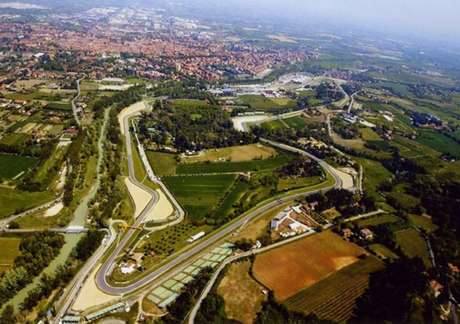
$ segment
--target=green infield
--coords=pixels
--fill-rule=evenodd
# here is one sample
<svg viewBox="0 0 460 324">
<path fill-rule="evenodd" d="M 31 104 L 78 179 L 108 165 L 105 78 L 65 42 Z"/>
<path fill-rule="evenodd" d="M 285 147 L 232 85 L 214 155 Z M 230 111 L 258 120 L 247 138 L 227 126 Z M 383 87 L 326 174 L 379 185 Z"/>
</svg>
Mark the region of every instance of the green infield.
<svg viewBox="0 0 460 324">
<path fill-rule="evenodd" d="M 20 175 L 36 165 L 37 159 L 32 158 L 0 153 L 0 180 L 8 180 L 16 177 Z"/>
<path fill-rule="evenodd" d="M 209 215 L 210 215 L 233 185 L 235 179 L 235 175 L 213 175 L 211 176 L 185 176 L 165 177 L 163 178 L 164 182 L 187 212 L 192 220 L 203 220 Z"/>
<path fill-rule="evenodd" d="M 53 199 L 52 193 L 46 192 L 33 192 L 35 193 L 26 192 L 10 189 L 0 187 L 0 218 L 3 218 L 15 213 L 23 211 L 37 206 L 45 203 Z"/>
<path fill-rule="evenodd" d="M 168 153 L 157 152 L 151 151 L 147 151 L 146 153 L 149 161 L 155 174 L 160 177 L 165 176 L 174 175 L 176 172 L 177 163 L 176 159 L 176 155 Z"/>
<path fill-rule="evenodd" d="M 295 156 L 283 152 L 276 156 L 276 157 L 264 160 L 257 160 L 242 162 L 229 162 L 207 163 L 198 163 L 182 164 L 178 165 L 176 170 L 177 174 L 199 174 L 222 173 L 252 172 L 274 170 L 284 165 L 292 160 Z"/>
</svg>

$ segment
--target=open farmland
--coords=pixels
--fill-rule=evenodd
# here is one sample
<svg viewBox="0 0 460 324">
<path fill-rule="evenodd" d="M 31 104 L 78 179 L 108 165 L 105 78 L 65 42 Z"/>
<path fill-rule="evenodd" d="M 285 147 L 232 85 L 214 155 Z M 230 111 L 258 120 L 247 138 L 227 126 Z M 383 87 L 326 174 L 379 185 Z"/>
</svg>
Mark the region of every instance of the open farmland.
<svg viewBox="0 0 460 324">
<path fill-rule="evenodd" d="M 265 298 L 265 296 L 262 292 L 263 287 L 256 282 L 249 274 L 251 264 L 250 261 L 244 261 L 231 264 L 222 280 L 217 288 L 217 293 L 225 300 L 225 312 L 229 319 L 235 320 L 244 323 L 253 323 L 257 313 L 260 311 L 262 302 Z"/>
<path fill-rule="evenodd" d="M 418 257 L 422 258 L 426 266 L 430 266 L 430 262 L 429 257 L 427 246 L 425 241 L 419 233 L 414 229 L 410 228 L 408 229 L 402 230 L 395 232 L 396 240 L 397 244 L 401 247 L 402 251 L 409 257 Z"/>
<path fill-rule="evenodd" d="M 0 218 L 3 218 L 15 213 L 32 208 L 45 203 L 49 201 L 53 198 L 52 194 L 48 192 L 40 192 L 32 193 L 9 189 L 0 187 Z"/>
<path fill-rule="evenodd" d="M 450 154 L 456 158 L 460 158 L 460 145 L 452 139 L 444 135 L 432 130 L 422 130 L 419 137 L 417 138 L 417 142 L 427 146 L 441 153 Z"/>
<path fill-rule="evenodd" d="M 392 173 L 388 170 L 379 162 L 368 159 L 360 158 L 355 158 L 364 169 L 364 179 L 363 183 L 364 185 L 364 189 L 371 194 L 375 196 L 377 191 L 378 186 L 384 181 L 392 177 Z"/>
<path fill-rule="evenodd" d="M 413 225 L 419 228 L 423 229 L 429 233 L 433 232 L 438 229 L 437 225 L 433 223 L 432 219 L 428 216 L 426 215 L 422 215 L 410 214 L 409 213 L 408 218 Z"/>
<path fill-rule="evenodd" d="M 273 158 L 262 160 L 257 160 L 242 162 L 230 162 L 208 163 L 178 164 L 176 171 L 177 174 L 201 174 L 212 173 L 247 172 L 251 171 L 252 172 L 277 169 L 293 159 L 293 155 L 289 154 L 283 152 Z"/>
<path fill-rule="evenodd" d="M 239 101 L 240 101 L 244 104 L 248 105 L 251 109 L 267 111 L 274 110 L 295 108 L 297 103 L 293 100 L 288 98 L 269 98 L 259 95 L 244 95 L 239 97 Z"/>
<path fill-rule="evenodd" d="M 326 231 L 303 239 L 257 256 L 254 263 L 253 272 L 257 280 L 273 291 L 277 300 L 283 301 L 302 290 L 311 286 L 335 272 L 357 261 L 359 256 L 365 253 L 363 249 L 353 244 L 349 243 L 330 231 Z"/>
<path fill-rule="evenodd" d="M 356 262 L 334 273 L 306 289 L 301 291 L 284 302 L 288 309 L 308 314 L 313 313 L 321 319 L 337 322 L 343 322 L 350 318 L 357 299 L 364 293 L 368 286 L 369 274 L 382 268 L 383 264 L 376 258 L 371 256 Z"/>
<path fill-rule="evenodd" d="M 290 118 L 284 119 L 284 121 L 290 128 L 297 129 L 301 129 L 305 127 L 308 124 L 304 117 L 297 116 L 296 117 L 292 117 Z"/>
<path fill-rule="evenodd" d="M 13 264 L 15 259 L 20 253 L 19 247 L 21 239 L 16 237 L 0 237 L 0 246 L 2 247 L 0 251 L 0 274 L 9 269 Z"/>
<path fill-rule="evenodd" d="M 147 156 L 155 174 L 159 176 L 163 176 L 174 175 L 176 172 L 177 163 L 176 159 L 176 155 L 168 153 L 150 151 L 146 151 Z"/>
<path fill-rule="evenodd" d="M 24 144 L 33 137 L 29 135 L 20 133 L 9 133 L 2 137 L 0 141 L 0 144 L 12 146 Z"/>
<path fill-rule="evenodd" d="M 0 153 L 0 180 L 7 179 L 11 179 L 28 170 L 36 165 L 37 161 L 36 159 L 32 158 Z"/>
<path fill-rule="evenodd" d="M 259 160 L 271 158 L 278 154 L 274 148 L 260 144 L 248 144 L 250 145 L 235 146 L 223 148 L 206 150 L 195 156 L 184 157 L 182 161 L 187 163 L 204 162 L 217 162 L 222 161 L 241 162 L 246 161 Z"/>
<path fill-rule="evenodd" d="M 195 176 L 173 177 L 164 177 L 164 181 L 167 186 L 192 218 L 193 219 L 202 219 L 212 211 L 219 203 L 219 202 L 232 185 L 236 177 L 232 175 L 216 175 L 214 176 Z"/>
<path fill-rule="evenodd" d="M 402 220 L 401 219 L 401 218 L 391 214 L 380 214 L 370 218 L 364 219 L 357 221 L 357 225 L 361 228 L 362 228 L 370 226 L 377 226 L 382 224 L 386 224 L 395 223 Z"/>
</svg>

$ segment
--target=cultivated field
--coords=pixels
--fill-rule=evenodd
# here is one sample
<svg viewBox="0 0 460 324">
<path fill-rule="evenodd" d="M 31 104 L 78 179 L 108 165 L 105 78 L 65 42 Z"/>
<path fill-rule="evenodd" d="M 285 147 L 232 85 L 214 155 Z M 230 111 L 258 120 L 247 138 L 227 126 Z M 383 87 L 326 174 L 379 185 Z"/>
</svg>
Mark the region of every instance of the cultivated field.
<svg viewBox="0 0 460 324">
<path fill-rule="evenodd" d="M 360 220 L 357 222 L 358 226 L 362 228 L 370 226 L 377 226 L 377 225 L 393 223 L 397 222 L 401 220 L 401 218 L 391 214 L 381 214 L 376 216 L 365 219 Z"/>
<path fill-rule="evenodd" d="M 370 244 L 370 249 L 379 257 L 383 259 L 388 259 L 392 260 L 398 258 L 398 256 L 393 252 L 385 246 L 381 244 L 372 244 L 371 246 Z"/>
<path fill-rule="evenodd" d="M 265 296 L 262 292 L 263 287 L 256 282 L 249 274 L 251 264 L 249 260 L 242 262 L 234 263 L 229 266 L 224 277 L 217 288 L 217 293 L 222 296 L 225 302 L 225 312 L 228 318 L 234 320 L 247 324 L 253 323 L 257 313 L 260 311 L 262 302 L 265 298 Z"/>
<path fill-rule="evenodd" d="M 202 219 L 216 207 L 221 199 L 230 188 L 235 180 L 235 175 L 214 175 L 212 176 L 202 176 L 164 177 L 164 182 L 175 197 L 193 219 Z"/>
<path fill-rule="evenodd" d="M 253 271 L 256 278 L 267 287 L 274 291 L 275 296 L 278 300 L 283 301 L 299 292 L 301 290 L 309 287 L 335 272 L 357 261 L 359 256 L 365 253 L 363 249 L 353 244 L 348 243 L 338 236 L 330 231 L 322 232 L 257 256 L 254 263 Z"/>
<path fill-rule="evenodd" d="M 435 231 L 438 227 L 437 225 L 433 223 L 432 219 L 429 216 L 425 215 L 421 215 L 409 214 L 408 217 L 411 223 L 415 226 L 419 228 L 421 228 L 425 230 L 429 233 Z"/>
<path fill-rule="evenodd" d="M 382 268 L 384 264 L 374 257 L 370 256 L 365 259 L 360 260 L 334 273 L 306 289 L 301 291 L 284 302 L 289 309 L 308 314 L 313 313 L 321 319 L 330 320 L 336 322 L 343 322 L 350 318 L 357 298 L 361 296 L 368 287 L 369 274 Z"/>
<path fill-rule="evenodd" d="M 278 153 L 274 148 L 270 147 L 260 144 L 252 144 L 248 145 L 236 146 L 230 147 L 217 149 L 213 149 L 207 150 L 196 156 L 191 156 L 183 158 L 182 162 L 188 163 L 201 162 L 218 162 L 227 161 L 236 162 L 249 161 L 257 159 L 259 160 L 266 159 L 276 156 Z"/>
<path fill-rule="evenodd" d="M 48 192 L 40 192 L 32 193 L 9 189 L 0 187 L 0 218 L 2 218 L 18 212 L 32 208 L 45 203 L 48 201 L 52 200 L 52 194 Z"/>
<path fill-rule="evenodd" d="M 427 246 L 425 241 L 418 232 L 414 229 L 410 228 L 411 229 L 407 229 L 395 232 L 397 244 L 401 247 L 402 251 L 409 257 L 418 257 L 422 258 L 426 266 L 430 266 L 430 262 L 429 257 Z"/>
<path fill-rule="evenodd" d="M 239 100 L 243 103 L 247 105 L 251 108 L 257 110 L 272 110 L 292 108 L 296 108 L 296 103 L 294 100 L 287 98 L 267 98 L 263 96 L 259 95 L 244 95 L 239 97 Z"/>
<path fill-rule="evenodd" d="M 176 172 L 177 163 L 176 159 L 176 155 L 168 153 L 157 152 L 151 151 L 146 151 L 147 156 L 151 166 L 154 172 L 157 176 L 165 176 L 174 175 Z"/>
<path fill-rule="evenodd" d="M 217 173 L 240 172 L 253 172 L 277 169 L 292 160 L 293 156 L 283 152 L 272 158 L 261 160 L 257 160 L 242 162 L 231 162 L 207 163 L 179 164 L 176 170 L 177 174 L 196 174 Z"/>
<path fill-rule="evenodd" d="M 21 239 L 16 237 L 0 237 L 0 247 L 1 245 L 0 254 L 0 274 L 7 270 L 11 267 L 14 262 L 15 258 L 20 254 L 19 247 Z"/>
<path fill-rule="evenodd" d="M 0 180 L 11 179 L 26 171 L 31 168 L 34 167 L 37 162 L 37 160 L 33 158 L 19 156 L 7 154 L 0 154 Z"/>
</svg>

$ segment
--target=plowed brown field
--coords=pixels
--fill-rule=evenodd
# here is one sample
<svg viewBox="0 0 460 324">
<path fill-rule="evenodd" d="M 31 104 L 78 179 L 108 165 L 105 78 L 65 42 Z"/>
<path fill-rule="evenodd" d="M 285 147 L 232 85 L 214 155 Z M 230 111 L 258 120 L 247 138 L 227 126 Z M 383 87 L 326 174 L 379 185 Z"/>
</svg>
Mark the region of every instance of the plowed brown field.
<svg viewBox="0 0 460 324">
<path fill-rule="evenodd" d="M 365 253 L 363 249 L 353 244 L 346 242 L 342 238 L 331 232 L 327 231 L 300 240 L 257 256 L 254 263 L 253 270 L 254 275 L 260 282 L 273 291 L 277 300 L 282 301 L 294 295 L 301 290 L 306 288 L 325 278 L 335 272 L 357 261 L 358 256 Z"/>
</svg>

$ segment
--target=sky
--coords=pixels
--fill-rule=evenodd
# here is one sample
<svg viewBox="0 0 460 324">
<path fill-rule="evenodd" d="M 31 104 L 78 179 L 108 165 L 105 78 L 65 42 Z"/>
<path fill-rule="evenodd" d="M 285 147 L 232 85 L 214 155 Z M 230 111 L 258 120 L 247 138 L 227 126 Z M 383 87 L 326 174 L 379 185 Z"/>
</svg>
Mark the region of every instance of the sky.
<svg viewBox="0 0 460 324">
<path fill-rule="evenodd" d="M 387 30 L 393 32 L 405 33 L 434 39 L 449 40 L 460 43 L 460 0 L 182 0 L 186 2 L 198 1 L 213 6 L 219 6 L 242 9 L 252 14 L 263 13 L 276 17 L 300 20 L 312 17 L 325 23 L 345 24 L 352 24 L 370 29 Z"/>
</svg>

